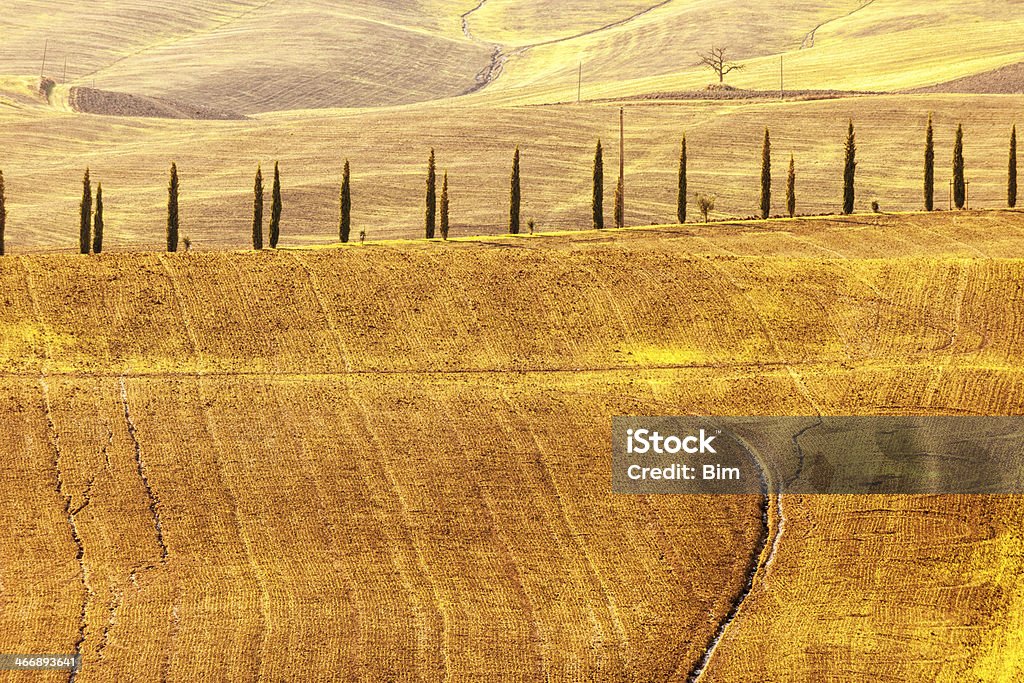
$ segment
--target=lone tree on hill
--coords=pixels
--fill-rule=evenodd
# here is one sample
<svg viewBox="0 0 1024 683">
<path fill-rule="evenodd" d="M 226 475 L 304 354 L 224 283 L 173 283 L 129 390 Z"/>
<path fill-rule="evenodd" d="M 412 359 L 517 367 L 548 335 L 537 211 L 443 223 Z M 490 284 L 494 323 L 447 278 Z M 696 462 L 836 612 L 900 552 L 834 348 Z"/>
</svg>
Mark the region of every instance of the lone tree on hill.
<svg viewBox="0 0 1024 683">
<path fill-rule="evenodd" d="M 687 157 L 686 138 L 684 133 L 681 142 L 678 172 L 677 215 L 678 224 L 685 224 L 687 215 Z"/>
<path fill-rule="evenodd" d="M 103 211 L 102 186 L 100 182 L 97 186 L 94 215 L 93 218 L 93 234 L 92 249 L 94 253 L 99 254 L 102 252 L 103 240 L 103 230 L 104 226 Z"/>
<path fill-rule="evenodd" d="M 2 170 L 0 170 L 0 256 L 5 256 L 5 236 L 6 218 L 5 195 L 5 184 Z"/>
<path fill-rule="evenodd" d="M 847 138 L 845 144 L 845 153 L 843 199 L 843 214 L 852 214 L 854 209 L 855 192 L 854 185 L 856 165 L 856 147 L 854 127 L 853 128 L 852 119 L 849 123 Z"/>
<path fill-rule="evenodd" d="M 593 166 L 593 182 L 592 213 L 593 227 L 596 229 L 604 229 L 603 201 L 603 187 L 604 183 L 603 164 L 603 149 L 599 138 L 596 148 Z"/>
<path fill-rule="evenodd" d="M 92 194 L 89 168 L 87 168 L 83 178 L 83 186 L 82 197 L 80 205 L 80 254 L 90 254 L 91 242 Z"/>
<path fill-rule="evenodd" d="M 252 241 L 254 250 L 262 250 L 263 246 L 263 182 L 261 168 L 259 164 L 255 179 L 254 192 L 254 209 L 252 229 Z"/>
<path fill-rule="evenodd" d="M 167 251 L 172 253 L 177 251 L 179 234 L 179 220 L 178 203 L 179 183 L 176 165 L 173 161 L 170 170 L 170 177 L 168 189 L 168 204 L 167 227 L 166 235 L 167 241 Z"/>
<path fill-rule="evenodd" d="M 280 221 L 282 209 L 281 190 L 279 168 L 279 164 L 275 162 L 273 186 L 272 191 L 272 208 L 269 239 L 271 248 L 277 248 L 280 236 Z"/>
<path fill-rule="evenodd" d="M 795 217 L 796 205 L 795 189 L 796 185 L 795 162 L 792 153 L 789 164 L 787 183 L 787 211 L 790 218 Z"/>
<path fill-rule="evenodd" d="M 713 47 L 707 52 L 699 53 L 700 63 L 709 68 L 719 77 L 719 83 L 724 83 L 724 76 L 732 71 L 742 69 L 744 65 L 728 60 L 726 48 Z"/>
<path fill-rule="evenodd" d="M 963 136 L 962 125 L 958 124 L 954 147 L 953 162 L 953 194 L 954 204 L 957 209 L 964 209 L 966 198 L 966 189 L 964 172 L 963 141 Z"/>
<path fill-rule="evenodd" d="M 709 223 L 709 213 L 714 210 L 716 197 L 713 195 L 708 195 L 700 193 L 696 193 L 696 200 L 698 208 L 703 217 L 705 223 Z"/>
<path fill-rule="evenodd" d="M 447 240 L 449 232 L 449 204 L 448 181 L 448 176 L 447 171 L 444 172 L 440 202 L 440 232 L 443 240 Z"/>
<path fill-rule="evenodd" d="M 924 205 L 926 211 L 932 211 L 934 207 L 934 146 L 932 117 L 930 113 L 926 131 L 926 142 L 924 158 Z"/>
<path fill-rule="evenodd" d="M 520 228 L 520 207 L 521 199 L 520 176 L 520 151 L 518 145 L 514 153 L 513 164 L 511 176 L 510 198 L 509 229 L 509 234 L 519 234 Z"/>
<path fill-rule="evenodd" d="M 1008 173 L 1007 200 L 1009 208 L 1015 208 L 1017 197 L 1017 156 L 1016 152 L 1017 146 L 1016 129 L 1015 124 L 1011 130 Z M 2 239 L 2 174 L 0 174 L 0 239 Z M 0 246 L 0 255 L 2 255 L 2 246 Z"/>
<path fill-rule="evenodd" d="M 435 154 L 433 147 L 430 151 L 426 184 L 425 235 L 427 239 L 432 239 L 435 235 L 436 209 L 436 177 Z"/>
<path fill-rule="evenodd" d="M 771 164 L 770 157 L 771 147 L 769 131 L 766 127 L 763 142 L 762 152 L 761 181 L 760 210 L 762 219 L 766 219 L 770 216 L 771 200 Z"/>
<path fill-rule="evenodd" d="M 340 207 L 339 238 L 342 243 L 347 243 L 349 239 L 351 227 L 351 201 L 350 178 L 350 168 L 349 161 L 346 159 L 344 163 L 342 183 L 340 193 Z"/>
</svg>

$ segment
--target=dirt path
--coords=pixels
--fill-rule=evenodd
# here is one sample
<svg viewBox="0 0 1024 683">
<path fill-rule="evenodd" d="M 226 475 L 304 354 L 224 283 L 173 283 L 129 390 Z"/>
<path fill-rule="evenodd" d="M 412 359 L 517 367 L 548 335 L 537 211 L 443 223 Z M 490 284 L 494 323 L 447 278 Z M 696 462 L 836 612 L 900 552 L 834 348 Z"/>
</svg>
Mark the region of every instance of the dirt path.
<svg viewBox="0 0 1024 683">
<path fill-rule="evenodd" d="M 470 17 L 485 6 L 488 0 L 480 0 L 475 7 L 461 15 L 462 31 L 467 38 L 478 43 L 490 45 L 492 49 L 491 61 L 475 76 L 475 84 L 461 94 L 466 95 L 481 90 L 495 81 L 501 74 L 505 64 L 510 58 L 521 55 L 533 48 L 565 42 L 592 35 L 627 24 L 643 16 L 672 2 L 672 0 L 664 0 L 622 19 L 585 31 L 570 36 L 545 40 L 519 47 L 509 52 L 505 52 L 505 46 L 495 43 L 488 43 L 476 37 L 472 32 L 469 26 Z"/>
<path fill-rule="evenodd" d="M 862 10 L 873 3 L 875 0 L 862 0 L 860 6 L 849 12 L 843 15 L 831 18 L 819 24 L 806 34 L 799 48 L 800 49 L 810 48 L 814 47 L 815 35 L 817 30 L 828 24 L 848 17 Z"/>
</svg>

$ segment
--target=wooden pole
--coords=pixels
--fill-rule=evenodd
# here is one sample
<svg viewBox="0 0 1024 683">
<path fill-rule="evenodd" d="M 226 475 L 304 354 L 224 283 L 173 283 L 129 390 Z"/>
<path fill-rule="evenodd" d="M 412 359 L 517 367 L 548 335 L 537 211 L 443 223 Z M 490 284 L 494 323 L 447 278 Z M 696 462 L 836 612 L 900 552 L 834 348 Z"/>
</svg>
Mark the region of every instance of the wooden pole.
<svg viewBox="0 0 1024 683">
<path fill-rule="evenodd" d="M 783 57 L 784 56 L 780 55 L 780 100 L 784 100 L 784 78 L 783 61 Z"/>
<path fill-rule="evenodd" d="M 44 77 L 48 45 L 48 39 L 44 41 L 44 52 L 42 61 L 41 74 L 41 79 Z"/>
<path fill-rule="evenodd" d="M 577 103 L 579 104 L 581 101 L 582 76 L 582 60 L 579 64 L 578 80 L 578 84 Z"/>
<path fill-rule="evenodd" d="M 67 80 L 66 73 L 67 75 L 67 58 L 65 55 L 64 62 L 63 73 L 62 84 L 66 84 Z"/>
</svg>

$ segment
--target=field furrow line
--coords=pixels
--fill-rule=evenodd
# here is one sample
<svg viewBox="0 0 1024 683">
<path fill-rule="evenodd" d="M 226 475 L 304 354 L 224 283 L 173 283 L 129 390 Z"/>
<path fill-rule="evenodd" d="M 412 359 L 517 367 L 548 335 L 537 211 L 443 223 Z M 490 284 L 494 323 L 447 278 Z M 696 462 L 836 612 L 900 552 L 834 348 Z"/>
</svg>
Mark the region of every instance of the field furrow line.
<svg viewBox="0 0 1024 683">
<path fill-rule="evenodd" d="M 219 487 L 224 493 L 237 536 L 242 545 L 246 559 L 259 592 L 258 604 L 261 620 L 261 627 L 258 645 L 256 649 L 255 680 L 262 680 L 264 664 L 266 660 L 266 649 L 271 629 L 269 610 L 269 594 L 266 581 L 255 560 L 251 540 L 245 530 L 238 509 L 237 497 L 225 474 L 220 455 L 224 455 L 224 450 L 214 428 L 207 406 L 207 399 L 203 389 L 203 377 L 197 377 L 197 390 L 200 408 L 204 418 L 205 430 L 210 437 L 214 447 L 211 452 L 215 473 L 219 483 Z"/>
<path fill-rule="evenodd" d="M 303 259 L 294 251 L 289 251 L 288 253 L 304 271 L 309 281 L 311 290 L 321 310 L 328 328 L 334 337 L 339 356 L 343 363 L 346 372 L 352 372 L 352 366 L 349 351 L 325 300 L 317 276 Z"/>
<path fill-rule="evenodd" d="M 166 564 L 169 552 L 163 533 L 163 525 L 160 513 L 161 503 L 149 480 L 142 454 L 142 448 L 139 440 L 137 427 L 132 417 L 129 406 L 125 377 L 122 375 L 119 381 L 120 394 L 127 431 L 132 441 L 134 455 L 137 472 L 146 494 L 148 508 L 153 519 L 154 531 L 157 543 L 160 549 L 160 562 L 162 566 Z"/>
<path fill-rule="evenodd" d="M 619 643 L 623 649 L 628 650 L 629 641 L 627 632 L 620 619 L 618 606 L 602 575 L 597 569 L 587 545 L 579 541 L 582 535 L 571 520 L 564 506 L 562 494 L 554 480 L 549 469 L 542 456 L 547 451 L 542 447 L 535 431 L 524 418 L 521 422 L 522 432 L 532 441 L 537 455 L 536 464 L 541 484 L 553 502 L 557 518 L 564 531 L 565 539 L 582 559 L 581 564 L 602 595 L 609 622 L 619 638 Z M 508 409 L 510 415 L 523 415 L 522 411 L 515 406 L 503 389 L 498 388 L 496 393 Z"/>
<path fill-rule="evenodd" d="M 194 350 L 196 362 L 196 374 L 201 375 L 203 370 L 202 353 L 200 349 L 198 336 L 195 331 L 195 327 L 194 323 L 182 297 L 177 276 L 167 263 L 165 254 L 160 254 L 159 260 L 163 269 L 167 275 L 179 309 L 182 317 L 182 323 L 191 342 Z"/>
</svg>

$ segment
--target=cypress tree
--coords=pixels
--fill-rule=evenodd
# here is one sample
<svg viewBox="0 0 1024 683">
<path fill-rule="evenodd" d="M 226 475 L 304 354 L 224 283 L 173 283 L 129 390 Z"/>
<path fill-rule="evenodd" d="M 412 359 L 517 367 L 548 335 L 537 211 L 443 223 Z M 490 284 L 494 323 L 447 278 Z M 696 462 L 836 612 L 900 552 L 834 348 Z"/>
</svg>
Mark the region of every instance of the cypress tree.
<svg viewBox="0 0 1024 683">
<path fill-rule="evenodd" d="M 82 197 L 80 207 L 80 254 L 86 254 L 90 253 L 91 243 L 91 229 L 92 197 L 90 175 L 88 167 L 83 178 L 83 186 Z"/>
<path fill-rule="evenodd" d="M 771 183 L 770 138 L 768 128 L 766 128 L 764 136 L 762 152 L 761 184 L 760 210 L 762 219 L 766 219 L 770 216 L 771 200 Z"/>
<path fill-rule="evenodd" d="M 963 209 L 965 204 L 966 194 L 966 190 L 964 172 L 963 139 L 962 125 L 958 124 L 954 148 L 953 163 L 953 186 L 954 204 L 957 209 Z"/>
<path fill-rule="evenodd" d="M 93 252 L 99 255 L 102 251 L 104 222 L 103 217 L 102 185 L 100 182 L 97 186 L 94 215 L 93 220 Z"/>
<path fill-rule="evenodd" d="M 263 185 L 262 174 L 260 166 L 258 165 L 255 181 L 254 190 L 254 210 L 252 230 L 252 242 L 254 250 L 262 250 L 263 246 Z"/>
<path fill-rule="evenodd" d="M 601 142 L 602 141 L 598 140 L 595 153 L 593 168 L 593 190 L 592 205 L 593 227 L 596 229 L 604 229 L 603 201 L 603 186 L 604 182 L 603 165 L 603 154 Z"/>
<path fill-rule="evenodd" d="M 5 236 L 6 218 L 5 195 L 5 184 L 2 170 L 0 170 L 0 256 L 5 256 Z"/>
<path fill-rule="evenodd" d="M 448 175 L 446 170 L 443 177 L 442 189 L 440 201 L 440 231 L 442 239 L 447 240 L 449 232 L 449 205 L 448 182 Z"/>
<path fill-rule="evenodd" d="M 1017 197 L 1017 160 L 1016 149 L 1017 147 L 1016 128 L 1014 124 L 1011 131 L 1008 173 L 1007 199 L 1009 208 L 1015 208 Z M 0 174 L 0 204 L 2 204 L 2 174 Z M 2 208 L 0 208 L 0 221 L 2 221 Z"/>
<path fill-rule="evenodd" d="M 339 235 L 341 243 L 348 243 L 351 226 L 351 202 L 350 179 L 350 167 L 349 162 L 346 158 L 344 165 L 340 196 L 340 214 Z"/>
<path fill-rule="evenodd" d="M 510 234 L 518 234 L 520 229 L 520 207 L 521 199 L 520 176 L 520 153 L 518 145 L 515 150 L 511 178 L 510 198 L 509 231 Z"/>
<path fill-rule="evenodd" d="M 276 249 L 279 241 L 280 233 L 280 221 L 282 209 L 281 190 L 280 182 L 279 165 L 275 161 L 274 178 L 272 192 L 272 210 L 270 228 L 270 247 Z"/>
<path fill-rule="evenodd" d="M 843 214 L 852 214 L 854 210 L 855 191 L 854 186 L 856 163 L 856 149 L 854 128 L 851 120 L 849 123 L 847 139 L 845 145 L 844 184 L 843 193 Z"/>
<path fill-rule="evenodd" d="M 932 211 L 934 207 L 934 147 L 932 117 L 930 113 L 926 131 L 926 144 L 924 160 L 924 203 L 926 211 Z"/>
<path fill-rule="evenodd" d="M 428 163 L 428 168 L 426 184 L 425 234 L 427 239 L 432 239 L 435 235 L 436 209 L 436 177 L 435 154 L 434 149 L 431 147 Z"/>
<path fill-rule="evenodd" d="M 687 205 L 687 156 L 686 139 L 684 134 L 681 142 L 678 172 L 677 215 L 677 219 L 680 224 L 686 223 Z"/>
<path fill-rule="evenodd" d="M 623 179 L 619 177 L 616 187 L 614 198 L 614 205 L 615 223 L 616 227 L 620 228 L 624 227 L 624 212 L 623 189 Z"/>
<path fill-rule="evenodd" d="M 796 183 L 795 164 L 793 155 L 791 153 L 787 181 L 787 209 L 789 217 L 792 218 L 795 216 L 796 206 L 795 187 Z"/>
<path fill-rule="evenodd" d="M 172 253 L 177 251 L 179 234 L 179 222 L 178 203 L 179 183 L 176 165 L 173 161 L 170 170 L 170 177 L 168 189 L 168 202 L 167 231 L 166 235 L 167 241 L 167 251 Z"/>
</svg>

